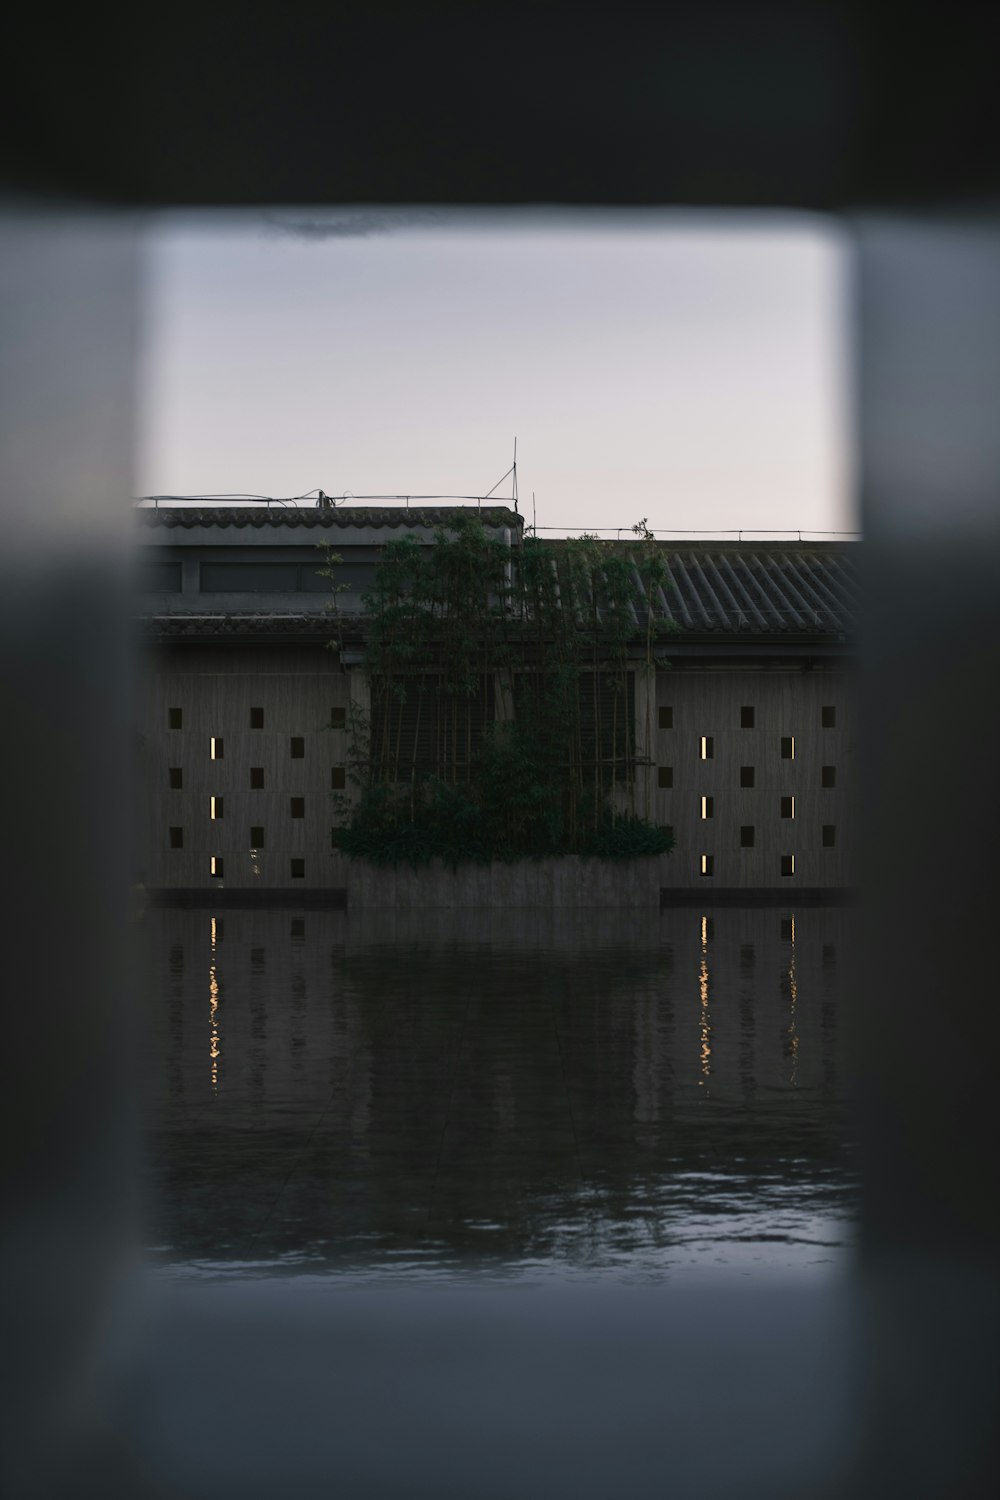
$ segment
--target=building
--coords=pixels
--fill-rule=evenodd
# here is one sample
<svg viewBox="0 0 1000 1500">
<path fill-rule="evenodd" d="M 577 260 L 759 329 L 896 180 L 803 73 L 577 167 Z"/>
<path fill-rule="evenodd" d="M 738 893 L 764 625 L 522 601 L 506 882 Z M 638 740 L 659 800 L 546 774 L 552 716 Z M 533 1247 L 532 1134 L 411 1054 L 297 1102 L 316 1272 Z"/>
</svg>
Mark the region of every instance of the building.
<svg viewBox="0 0 1000 1500">
<path fill-rule="evenodd" d="M 337 850 L 331 793 L 346 790 L 351 703 L 368 707 L 363 600 L 386 540 L 403 534 L 430 548 L 458 507 L 296 507 L 273 504 L 255 507 L 137 507 L 139 618 L 147 649 L 139 696 L 138 873 L 147 890 L 197 898 L 222 891 L 292 896 L 346 891 L 362 877 Z M 628 699 L 633 720 L 637 810 L 675 834 L 675 853 L 649 862 L 663 896 L 727 892 L 841 893 L 854 885 L 852 825 L 855 751 L 852 676 L 857 543 L 692 542 L 661 544 L 667 582 L 652 606 L 672 624 L 663 666 L 644 672 L 637 643 Z M 517 558 L 523 518 L 504 506 L 479 510 L 481 521 Z M 331 583 L 320 543 L 335 551 L 339 647 L 332 649 Z"/>
</svg>

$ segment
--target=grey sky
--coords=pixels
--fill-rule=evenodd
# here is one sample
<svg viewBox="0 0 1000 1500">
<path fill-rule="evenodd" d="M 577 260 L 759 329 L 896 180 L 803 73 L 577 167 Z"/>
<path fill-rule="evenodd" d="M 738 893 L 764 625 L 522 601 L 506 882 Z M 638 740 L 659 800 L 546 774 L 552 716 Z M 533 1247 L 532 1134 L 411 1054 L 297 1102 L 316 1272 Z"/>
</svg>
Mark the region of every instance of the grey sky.
<svg viewBox="0 0 1000 1500">
<path fill-rule="evenodd" d="M 534 489 L 540 528 L 623 527 L 645 516 L 654 528 L 843 530 L 853 527 L 847 349 L 847 253 L 833 222 L 816 217 L 549 212 L 456 214 L 449 211 L 358 208 L 338 211 L 166 217 L 150 224 L 137 490 L 146 493 L 249 492 L 288 496 L 321 486 L 331 494 L 484 494 L 509 465 L 516 433 L 521 507 L 530 520 Z"/>
</svg>

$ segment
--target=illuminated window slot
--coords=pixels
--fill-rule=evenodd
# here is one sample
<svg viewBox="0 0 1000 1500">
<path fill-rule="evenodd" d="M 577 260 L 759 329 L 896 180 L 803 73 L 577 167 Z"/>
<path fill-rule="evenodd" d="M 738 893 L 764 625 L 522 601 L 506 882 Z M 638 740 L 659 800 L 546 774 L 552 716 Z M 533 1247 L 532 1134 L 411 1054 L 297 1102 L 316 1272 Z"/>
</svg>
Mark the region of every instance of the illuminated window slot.
<svg viewBox="0 0 1000 1500">
<path fill-rule="evenodd" d="M 700 739 L 700 759 L 705 760 L 710 759 L 714 757 L 714 739 L 710 736 L 702 736 Z"/>
<path fill-rule="evenodd" d="M 220 737 L 212 737 L 210 740 L 210 757 L 213 761 L 220 760 L 224 757 L 224 740 Z"/>
<path fill-rule="evenodd" d="M 795 819 L 795 800 L 794 796 L 786 796 L 781 798 L 780 807 L 780 811 L 782 819 Z"/>
<path fill-rule="evenodd" d="M 795 872 L 795 857 L 793 854 L 781 855 L 781 877 L 788 877 L 794 876 Z"/>
<path fill-rule="evenodd" d="M 700 858 L 700 875 L 703 877 L 711 877 L 714 873 L 714 856 L 710 854 L 702 854 Z"/>
<path fill-rule="evenodd" d="M 210 817 L 213 821 L 224 817 L 224 798 L 213 796 L 210 799 Z"/>
<path fill-rule="evenodd" d="M 711 819 L 714 815 L 714 799 L 710 796 L 702 796 L 700 800 L 700 815 L 702 820 Z"/>
<path fill-rule="evenodd" d="M 793 736 L 781 737 L 781 758 L 791 760 L 795 760 L 795 740 Z"/>
<path fill-rule="evenodd" d="M 222 878 L 224 873 L 224 859 L 220 856 L 211 856 L 210 861 L 210 873 L 213 878 Z"/>
</svg>

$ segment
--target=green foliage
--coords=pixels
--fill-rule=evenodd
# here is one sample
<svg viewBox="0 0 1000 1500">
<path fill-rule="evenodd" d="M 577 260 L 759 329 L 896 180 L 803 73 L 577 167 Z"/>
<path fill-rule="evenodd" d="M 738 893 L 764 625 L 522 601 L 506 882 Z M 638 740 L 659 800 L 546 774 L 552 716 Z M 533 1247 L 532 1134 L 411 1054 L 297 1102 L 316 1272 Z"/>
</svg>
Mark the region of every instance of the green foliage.
<svg viewBox="0 0 1000 1500">
<path fill-rule="evenodd" d="M 634 529 L 637 542 L 618 547 L 585 536 L 555 548 L 530 535 L 514 550 L 490 534 L 475 515 L 461 515 L 427 548 L 410 535 L 386 544 L 367 596 L 365 665 L 371 692 L 370 715 L 352 709 L 348 775 L 354 795 L 334 799 L 343 822 L 338 845 L 350 855 L 382 864 L 423 864 L 436 857 L 452 864 L 578 853 L 610 860 L 668 852 L 673 840 L 635 809 L 636 770 L 649 761 L 638 753 L 628 688 L 631 674 L 663 666 L 656 652 L 671 623 L 647 605 L 668 582 L 662 555 L 643 521 Z"/>
<path fill-rule="evenodd" d="M 348 824 L 341 830 L 338 845 L 348 855 L 382 865 L 407 864 L 416 869 L 437 857 L 454 867 L 462 863 L 488 863 L 492 858 L 481 811 L 462 788 L 429 777 L 413 791 L 385 783 L 373 783 L 363 789 Z"/>
<path fill-rule="evenodd" d="M 640 817 L 626 814 L 615 818 L 605 815 L 597 827 L 589 831 L 583 842 L 582 853 L 609 860 L 624 859 L 668 853 L 674 849 L 675 841 L 672 834 Z"/>
</svg>

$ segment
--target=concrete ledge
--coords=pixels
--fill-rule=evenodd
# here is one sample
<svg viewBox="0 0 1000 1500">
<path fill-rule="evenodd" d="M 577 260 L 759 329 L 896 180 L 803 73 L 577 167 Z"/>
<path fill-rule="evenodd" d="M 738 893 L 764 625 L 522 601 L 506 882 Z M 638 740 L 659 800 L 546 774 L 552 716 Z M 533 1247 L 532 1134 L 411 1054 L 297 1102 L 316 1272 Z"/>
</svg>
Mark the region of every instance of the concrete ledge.
<svg viewBox="0 0 1000 1500">
<path fill-rule="evenodd" d="M 323 887 L 206 887 L 150 888 L 145 894 L 149 906 L 197 909 L 299 909 L 345 911 L 470 910 L 514 911 L 521 910 L 662 911 L 674 908 L 711 907 L 772 907 L 847 906 L 857 904 L 857 891 L 842 887 L 716 887 L 708 882 L 685 888 L 660 884 L 664 872 L 657 858 L 617 863 L 568 858 L 490 866 L 468 866 L 455 871 L 436 864 L 421 870 L 346 864 L 339 872 L 340 884 Z"/>
</svg>

